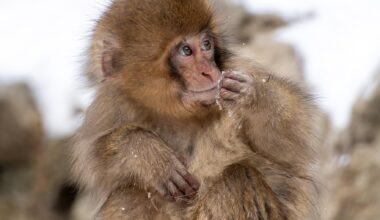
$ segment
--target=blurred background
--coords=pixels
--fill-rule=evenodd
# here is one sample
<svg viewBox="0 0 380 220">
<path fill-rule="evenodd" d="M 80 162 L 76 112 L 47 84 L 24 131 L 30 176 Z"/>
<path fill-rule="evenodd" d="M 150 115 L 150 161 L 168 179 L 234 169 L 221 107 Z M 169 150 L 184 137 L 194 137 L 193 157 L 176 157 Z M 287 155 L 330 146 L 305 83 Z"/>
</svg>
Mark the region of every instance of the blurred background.
<svg viewBox="0 0 380 220">
<path fill-rule="evenodd" d="M 289 77 L 309 87 L 316 96 L 323 117 L 317 122 L 321 135 L 319 150 L 322 156 L 321 165 L 315 168 L 321 173 L 321 205 L 322 219 L 363 220 L 380 219 L 380 14 L 380 1 L 366 0 L 214 0 L 219 17 L 227 30 L 235 40 L 235 46 L 241 54 L 253 58 L 281 76 Z M 80 75 L 86 47 L 95 21 L 109 4 L 109 0 L 2 0 L 0 4 L 0 219 L 63 219 L 86 220 L 90 211 L 88 205 L 89 195 L 79 194 L 77 188 L 69 180 L 67 159 L 69 138 L 80 124 L 83 111 L 91 101 L 93 91 L 87 88 L 84 80 Z"/>
</svg>

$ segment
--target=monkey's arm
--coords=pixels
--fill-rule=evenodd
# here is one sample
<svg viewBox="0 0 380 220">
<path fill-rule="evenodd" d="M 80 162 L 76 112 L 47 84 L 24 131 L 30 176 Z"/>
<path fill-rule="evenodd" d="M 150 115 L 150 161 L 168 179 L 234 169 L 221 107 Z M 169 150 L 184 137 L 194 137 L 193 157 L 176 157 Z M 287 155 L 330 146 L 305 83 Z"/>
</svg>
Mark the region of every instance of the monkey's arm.
<svg viewBox="0 0 380 220">
<path fill-rule="evenodd" d="M 251 147 L 256 151 L 276 160 L 294 164 L 301 163 L 309 163 L 314 153 L 312 147 L 313 141 L 313 119 L 316 115 L 317 108 L 313 105 L 311 96 L 295 84 L 264 72 L 250 75 L 237 72 L 226 72 L 222 85 L 221 96 L 234 112 L 234 108 L 242 116 L 242 132 Z"/>
<path fill-rule="evenodd" d="M 289 219 L 304 219 L 312 213 L 319 213 L 315 210 L 317 202 L 315 201 L 318 189 L 318 185 L 311 170 L 317 155 L 313 148 L 316 142 L 316 133 L 314 129 L 314 119 L 318 114 L 318 108 L 313 104 L 311 96 L 295 84 L 288 81 L 263 72 L 250 75 L 237 73 L 238 74 L 227 73 L 222 86 L 225 90 L 220 97 L 225 97 L 231 108 L 241 121 L 241 128 L 238 132 L 241 139 L 253 152 L 245 161 L 261 175 L 264 184 L 268 186 L 268 194 L 272 193 L 279 202 L 277 206 L 281 210 L 288 212 Z M 299 213 L 295 215 L 291 214 L 295 209 Z"/>
<path fill-rule="evenodd" d="M 87 146 L 76 145 L 78 149 L 73 151 L 75 157 L 74 164 L 75 166 L 74 171 L 79 172 L 84 183 L 90 187 L 102 190 L 102 193 L 109 193 L 120 187 L 131 186 L 145 190 L 153 189 L 158 191 L 162 195 L 170 199 L 176 198 L 182 196 L 192 197 L 198 188 L 198 183 L 187 170 L 181 161 L 169 147 L 154 133 L 138 127 L 127 125 L 110 131 L 92 141 L 87 141 L 93 146 L 84 152 Z"/>
</svg>

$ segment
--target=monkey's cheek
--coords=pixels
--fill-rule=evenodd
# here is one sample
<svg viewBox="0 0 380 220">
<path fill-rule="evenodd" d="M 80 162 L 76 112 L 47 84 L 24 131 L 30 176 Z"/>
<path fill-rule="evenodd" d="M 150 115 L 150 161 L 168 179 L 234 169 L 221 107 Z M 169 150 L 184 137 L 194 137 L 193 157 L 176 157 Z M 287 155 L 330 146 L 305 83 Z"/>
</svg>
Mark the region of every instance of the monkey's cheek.
<svg viewBox="0 0 380 220">
<path fill-rule="evenodd" d="M 195 100 L 193 96 L 185 94 L 186 95 L 183 95 L 181 99 L 183 104 L 186 108 L 190 108 L 195 104 Z"/>
</svg>

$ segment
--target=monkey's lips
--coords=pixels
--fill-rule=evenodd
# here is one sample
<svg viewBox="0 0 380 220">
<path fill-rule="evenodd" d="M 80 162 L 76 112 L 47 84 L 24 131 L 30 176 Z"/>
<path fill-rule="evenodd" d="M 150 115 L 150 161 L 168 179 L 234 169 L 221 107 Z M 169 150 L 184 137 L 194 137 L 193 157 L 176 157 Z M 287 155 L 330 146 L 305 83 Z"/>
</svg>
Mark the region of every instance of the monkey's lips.
<svg viewBox="0 0 380 220">
<path fill-rule="evenodd" d="M 198 93 L 204 93 L 212 91 L 216 89 L 217 89 L 217 85 L 214 85 L 210 88 L 209 88 L 202 90 L 189 90 L 189 92 L 197 94 Z"/>
</svg>

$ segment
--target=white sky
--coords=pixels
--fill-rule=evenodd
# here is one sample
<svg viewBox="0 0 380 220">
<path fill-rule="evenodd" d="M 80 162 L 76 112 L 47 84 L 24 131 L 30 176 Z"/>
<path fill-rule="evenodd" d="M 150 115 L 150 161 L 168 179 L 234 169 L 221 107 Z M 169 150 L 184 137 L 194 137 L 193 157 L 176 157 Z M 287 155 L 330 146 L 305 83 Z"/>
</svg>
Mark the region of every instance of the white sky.
<svg viewBox="0 0 380 220">
<path fill-rule="evenodd" d="M 80 72 L 82 53 L 85 47 L 88 33 L 93 23 L 104 7 L 105 0 L 9 0 L 0 1 L 0 83 L 8 83 L 21 80 L 26 80 L 32 85 L 45 118 L 46 129 L 53 135 L 60 135 L 70 133 L 78 124 L 78 120 L 73 117 L 72 105 L 84 106 L 90 95 L 82 88 L 84 82 L 80 80 Z M 235 0 L 243 3 L 249 8 L 256 12 L 277 12 L 288 18 L 292 18 L 310 12 L 316 13 L 314 19 L 298 23 L 278 32 L 278 40 L 292 43 L 303 57 L 305 64 L 306 78 L 313 87 L 323 108 L 331 114 L 334 124 L 339 127 L 343 127 L 348 120 L 352 104 L 362 90 L 370 83 L 375 70 L 380 66 L 380 1 L 373 0 Z"/>
</svg>

